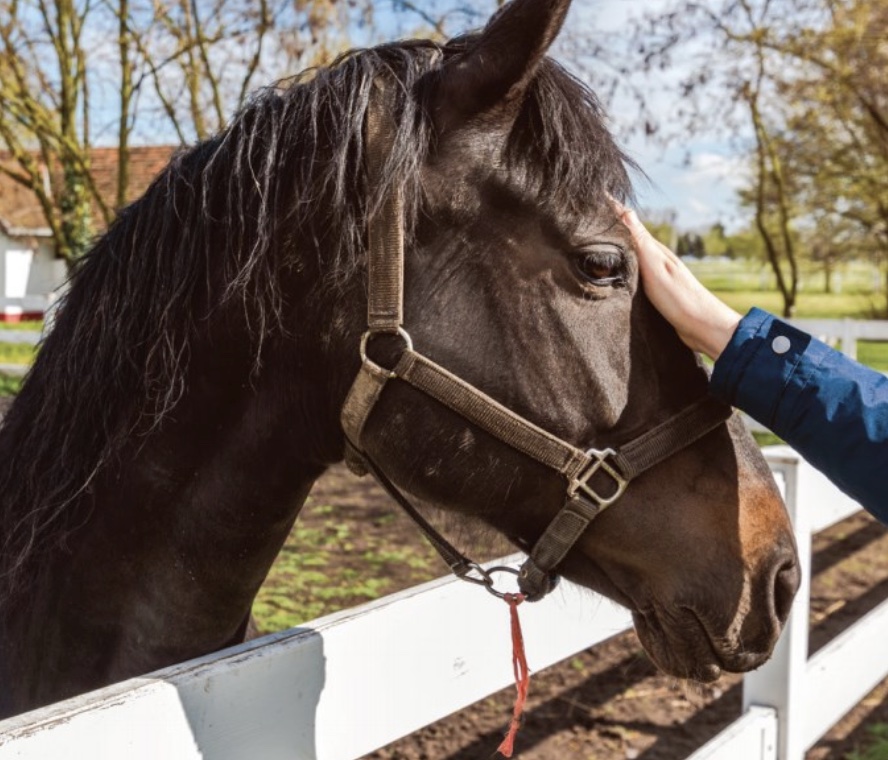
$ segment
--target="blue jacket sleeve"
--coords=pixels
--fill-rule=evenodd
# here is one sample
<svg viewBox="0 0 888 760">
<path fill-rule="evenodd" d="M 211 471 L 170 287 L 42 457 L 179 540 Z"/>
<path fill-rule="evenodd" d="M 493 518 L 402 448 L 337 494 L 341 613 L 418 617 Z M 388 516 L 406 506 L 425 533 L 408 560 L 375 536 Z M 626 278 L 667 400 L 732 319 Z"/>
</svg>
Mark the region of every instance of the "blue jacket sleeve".
<svg viewBox="0 0 888 760">
<path fill-rule="evenodd" d="M 715 364 L 709 389 L 713 395 L 741 409 L 777 434 L 832 480 L 835 484 L 883 522 L 888 523 L 888 378 L 858 363 L 803 332 L 758 309 L 753 309 L 740 323 L 730 343 Z"/>
</svg>

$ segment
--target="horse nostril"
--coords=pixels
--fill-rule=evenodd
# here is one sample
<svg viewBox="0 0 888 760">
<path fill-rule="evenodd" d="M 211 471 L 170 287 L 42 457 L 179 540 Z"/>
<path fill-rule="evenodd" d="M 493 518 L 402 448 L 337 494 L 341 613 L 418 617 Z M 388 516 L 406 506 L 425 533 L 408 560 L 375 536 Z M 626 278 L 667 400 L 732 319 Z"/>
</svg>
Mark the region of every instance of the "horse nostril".
<svg viewBox="0 0 888 760">
<path fill-rule="evenodd" d="M 786 559 L 779 567 L 775 575 L 774 592 L 774 610 L 777 618 L 782 625 L 786 620 L 790 612 L 793 600 L 800 583 L 800 570 L 797 559 L 793 556 Z"/>
</svg>

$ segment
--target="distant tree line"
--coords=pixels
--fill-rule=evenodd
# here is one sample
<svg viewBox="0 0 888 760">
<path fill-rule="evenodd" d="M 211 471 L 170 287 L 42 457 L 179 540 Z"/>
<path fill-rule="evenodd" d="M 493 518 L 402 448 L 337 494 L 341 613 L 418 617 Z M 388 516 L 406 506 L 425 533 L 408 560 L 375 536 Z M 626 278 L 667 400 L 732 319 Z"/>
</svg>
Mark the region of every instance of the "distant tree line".
<svg viewBox="0 0 888 760">
<path fill-rule="evenodd" d="M 888 314 L 888 79 L 888 5 L 881 0 L 715 0 L 703 4 L 690 0 L 675 0 L 671 6 L 648 16 L 636 27 L 630 55 L 621 50 L 621 74 L 627 77 L 642 69 L 652 73 L 671 66 L 687 73 L 675 89 L 674 119 L 665 122 L 650 115 L 638 120 L 647 132 L 686 140 L 688 132 L 711 135 L 714 124 L 746 148 L 751 177 L 741 194 L 765 258 L 771 265 L 784 301 L 784 314 L 791 315 L 796 307 L 801 261 L 817 263 L 829 275 L 838 264 L 849 259 L 868 259 L 883 270 L 885 300 L 882 309 Z M 644 107 L 651 94 L 641 84 L 637 99 Z"/>
</svg>

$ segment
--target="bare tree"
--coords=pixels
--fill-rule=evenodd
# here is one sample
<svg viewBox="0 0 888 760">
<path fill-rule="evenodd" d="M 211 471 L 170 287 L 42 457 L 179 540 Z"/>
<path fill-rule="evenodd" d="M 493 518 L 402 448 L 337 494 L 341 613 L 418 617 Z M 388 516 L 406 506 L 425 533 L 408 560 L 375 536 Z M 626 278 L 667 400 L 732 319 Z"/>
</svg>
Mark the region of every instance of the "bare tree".
<svg viewBox="0 0 888 760">
<path fill-rule="evenodd" d="M 103 218 L 110 219 L 110 210 L 96 189 L 90 170 L 90 88 L 84 32 L 94 9 L 91 0 L 26 1 L 0 0 L 0 137 L 12 160 L 0 164 L 0 172 L 30 189 L 40 204 L 60 255 L 70 260 L 76 258 L 86 247 L 90 238 L 92 209 L 96 208 Z"/>
<path fill-rule="evenodd" d="M 706 3 L 678 0 L 668 10 L 646 18 L 636 26 L 630 59 L 647 72 L 669 67 L 685 72 L 673 91 L 674 103 L 671 116 L 645 128 L 669 140 L 686 140 L 688 134 L 731 141 L 751 158 L 753 183 L 745 193 L 784 299 L 784 313 L 792 313 L 797 299 L 799 258 L 811 252 L 799 247 L 798 227 L 819 228 L 821 250 L 827 245 L 822 236 L 830 229 L 847 236 L 849 224 L 818 223 L 828 216 L 858 224 L 860 238 L 873 257 L 884 262 L 888 294 L 888 206 L 888 87 L 882 73 L 888 66 L 888 48 L 883 44 L 888 28 L 888 9 L 878 0 L 716 0 Z M 860 246 L 829 246 L 831 250 L 847 250 L 861 256 Z"/>
<path fill-rule="evenodd" d="M 222 128 L 231 114 L 243 104 L 260 77 L 267 82 L 310 65 L 324 64 L 345 47 L 353 15 L 371 8 L 368 0 L 359 3 L 333 0 L 57 0 L 0 0 L 0 151 L 0 173 L 29 189 L 40 204 L 58 254 L 71 263 L 85 252 L 95 231 L 111 222 L 116 209 L 128 202 L 130 191 L 130 147 L 134 136 L 168 135 L 182 144 L 203 139 Z M 113 197 L 106 197 L 97 186 L 90 160 L 96 143 L 116 147 L 119 164 Z"/>
</svg>

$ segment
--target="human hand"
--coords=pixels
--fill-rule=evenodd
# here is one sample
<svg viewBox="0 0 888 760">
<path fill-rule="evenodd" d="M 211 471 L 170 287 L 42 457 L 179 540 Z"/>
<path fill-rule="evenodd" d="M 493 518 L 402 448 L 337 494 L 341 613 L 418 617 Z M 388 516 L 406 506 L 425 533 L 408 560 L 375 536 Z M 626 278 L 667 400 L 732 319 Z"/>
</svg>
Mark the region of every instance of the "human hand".
<svg viewBox="0 0 888 760">
<path fill-rule="evenodd" d="M 730 340 L 741 318 L 739 314 L 725 304 L 703 286 L 680 259 L 666 246 L 655 239 L 640 221 L 634 211 L 612 201 L 621 220 L 630 232 L 637 255 L 643 288 L 649 300 L 674 328 L 683 342 L 693 350 L 704 353 L 714 360 L 720 355 Z"/>
</svg>

